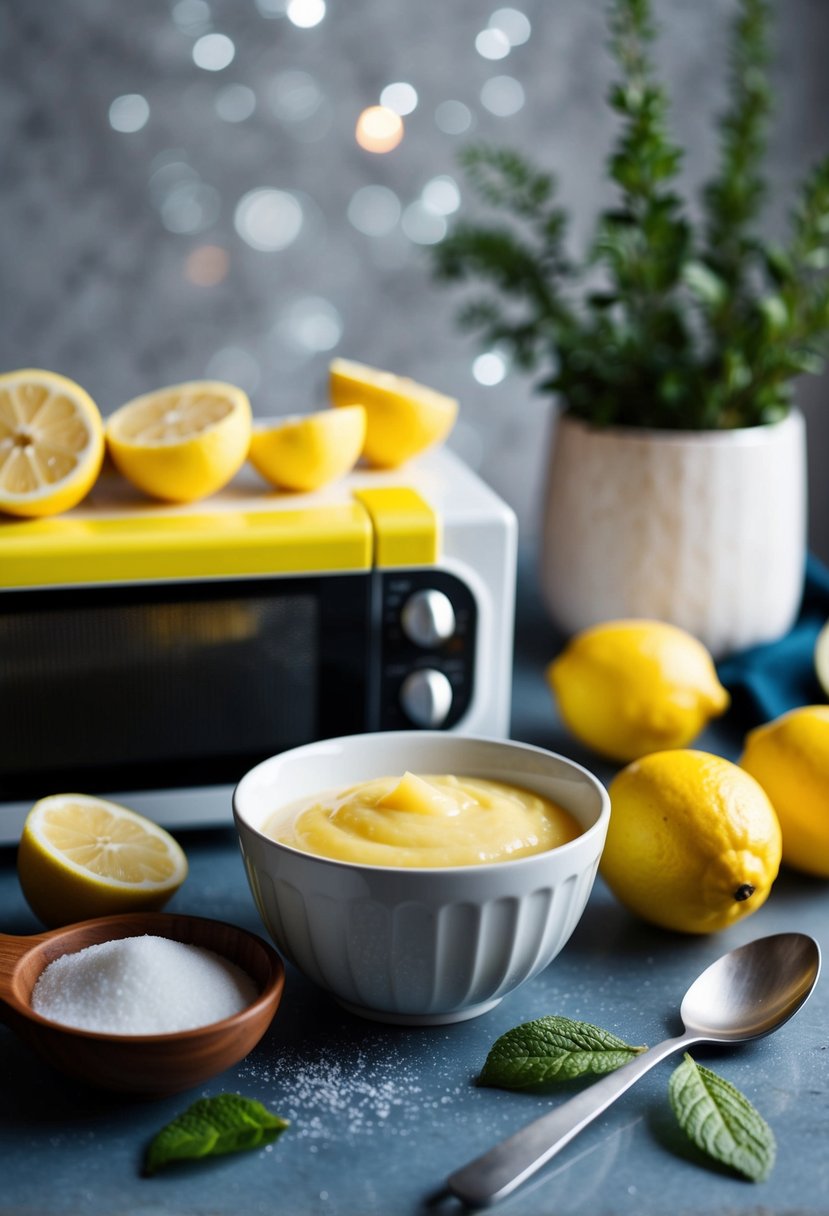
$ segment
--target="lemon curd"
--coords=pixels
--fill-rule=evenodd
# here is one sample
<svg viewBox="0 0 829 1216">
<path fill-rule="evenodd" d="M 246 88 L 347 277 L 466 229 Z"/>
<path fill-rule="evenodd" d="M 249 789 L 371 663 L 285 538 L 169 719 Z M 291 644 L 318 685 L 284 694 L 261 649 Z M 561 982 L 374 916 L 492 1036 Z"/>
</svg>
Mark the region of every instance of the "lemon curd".
<svg viewBox="0 0 829 1216">
<path fill-rule="evenodd" d="M 343 790 L 327 791 L 280 809 L 266 824 L 263 831 L 278 842 L 305 852 L 342 861 L 390 867 L 451 867 L 496 863 L 547 851 L 569 842 L 583 831 L 573 816 L 553 802 L 529 790 L 479 778 L 450 776 L 418 776 L 408 772 L 401 777 L 378 778 Z"/>
</svg>

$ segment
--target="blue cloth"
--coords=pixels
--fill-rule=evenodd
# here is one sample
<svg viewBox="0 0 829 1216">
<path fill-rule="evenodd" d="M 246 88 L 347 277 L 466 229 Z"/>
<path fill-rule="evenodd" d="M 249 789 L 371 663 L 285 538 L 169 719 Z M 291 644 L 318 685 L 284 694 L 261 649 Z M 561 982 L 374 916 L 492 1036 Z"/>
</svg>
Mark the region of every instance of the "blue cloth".
<svg viewBox="0 0 829 1216">
<path fill-rule="evenodd" d="M 818 681 L 814 670 L 813 653 L 818 633 L 829 617 L 829 570 L 814 557 L 810 555 L 807 561 L 804 595 L 798 619 L 790 632 L 777 642 L 759 645 L 731 656 L 718 665 L 719 678 L 732 695 L 732 713 L 744 730 L 772 719 L 795 707 L 810 704 L 825 704 L 827 698 Z"/>
</svg>

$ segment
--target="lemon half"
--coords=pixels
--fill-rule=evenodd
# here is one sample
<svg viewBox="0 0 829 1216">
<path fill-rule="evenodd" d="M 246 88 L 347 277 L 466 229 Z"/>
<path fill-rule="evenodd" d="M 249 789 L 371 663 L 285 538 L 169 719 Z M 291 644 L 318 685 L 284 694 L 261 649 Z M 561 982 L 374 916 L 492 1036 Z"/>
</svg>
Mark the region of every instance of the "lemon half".
<svg viewBox="0 0 829 1216">
<path fill-rule="evenodd" d="M 34 369 L 24 369 L 0 376 L 0 510 L 17 516 L 36 517 L 52 515 L 73 507 L 87 494 L 97 478 L 104 456 L 103 424 L 97 407 L 87 392 L 77 383 L 53 372 Z"/>
<path fill-rule="evenodd" d="M 130 809 L 90 795 L 58 794 L 41 799 L 33 806 L 25 822 L 18 852 L 18 876 L 25 896 L 32 910 L 47 926 L 56 927 L 87 918 L 123 912 L 160 909 L 184 881 L 188 870 L 185 854 L 175 840 L 161 827 Z"/>
<path fill-rule="evenodd" d="M 781 856 L 781 829 L 771 803 L 758 782 L 736 765 L 720 757 L 700 751 L 678 749 L 651 754 L 627 766 L 610 782 L 611 819 L 599 870 L 614 894 L 632 911 L 649 922 L 676 931 L 701 934 L 719 931 L 754 912 L 765 902 L 779 868 Z"/>
<path fill-rule="evenodd" d="M 395 468 L 427 448 L 444 440 L 451 430 L 457 417 L 458 405 L 456 400 L 407 378 L 344 359 L 334 359 L 330 365 L 330 392 L 332 404 L 337 407 L 360 404 L 365 407 L 367 420 L 363 457 L 376 467 Z"/>
<path fill-rule="evenodd" d="M 328 409 L 305 416 L 287 419 L 278 423 L 254 428 L 249 451 L 249 461 L 263 477 L 277 487 L 294 491 L 313 491 L 344 475 L 355 465 L 362 451 L 366 430 L 366 414 L 363 406 L 356 405 L 336 410 Z"/>
<path fill-rule="evenodd" d="M 171 502 L 192 502 L 217 491 L 231 479 L 245 461 L 249 449 L 252 423 L 250 403 L 246 394 L 236 386 L 217 381 L 194 381 L 161 389 L 133 399 L 110 416 L 106 425 L 106 440 L 113 461 L 123 476 L 148 495 Z"/>
</svg>

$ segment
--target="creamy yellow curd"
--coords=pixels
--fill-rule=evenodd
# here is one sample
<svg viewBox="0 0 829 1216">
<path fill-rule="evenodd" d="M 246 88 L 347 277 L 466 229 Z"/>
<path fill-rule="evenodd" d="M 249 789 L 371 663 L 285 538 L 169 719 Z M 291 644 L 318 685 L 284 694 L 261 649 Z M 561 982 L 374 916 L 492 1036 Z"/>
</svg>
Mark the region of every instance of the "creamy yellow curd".
<svg viewBox="0 0 829 1216">
<path fill-rule="evenodd" d="M 583 831 L 573 816 L 552 801 L 525 789 L 485 779 L 450 776 L 420 776 L 407 772 L 401 777 L 378 778 L 343 790 L 327 791 L 279 810 L 263 828 L 274 840 L 308 853 L 344 861 L 390 867 L 444 867 L 477 865 L 509 860 L 550 850 L 577 837 Z"/>
</svg>

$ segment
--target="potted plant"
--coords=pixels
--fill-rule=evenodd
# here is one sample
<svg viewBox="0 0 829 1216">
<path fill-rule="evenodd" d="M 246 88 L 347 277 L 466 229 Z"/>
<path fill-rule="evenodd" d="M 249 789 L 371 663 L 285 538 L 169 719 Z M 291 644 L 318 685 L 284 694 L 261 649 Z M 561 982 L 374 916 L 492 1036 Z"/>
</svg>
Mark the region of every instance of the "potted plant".
<svg viewBox="0 0 829 1216">
<path fill-rule="evenodd" d="M 694 222 L 675 185 L 682 155 L 667 131 L 668 96 L 652 70 L 653 26 L 649 0 L 612 0 L 609 13 L 612 51 L 620 74 L 608 98 L 621 123 L 607 169 L 617 197 L 599 216 L 592 244 L 582 261 L 574 260 L 566 244 L 566 216 L 555 200 L 555 180 L 514 150 L 467 148 L 463 162 L 478 196 L 502 215 L 492 222 L 461 220 L 435 252 L 438 277 L 451 281 L 479 280 L 495 290 L 466 304 L 461 323 L 480 332 L 486 347 L 505 350 L 521 370 L 542 369 L 541 390 L 556 394 L 560 408 L 548 470 L 540 577 L 552 617 L 567 631 L 619 616 L 655 616 L 688 628 L 717 654 L 782 635 L 793 622 L 801 596 L 805 554 L 805 436 L 802 416 L 793 403 L 792 384 L 798 374 L 822 370 L 829 323 L 829 157 L 816 167 L 799 189 L 786 245 L 763 240 L 756 230 L 766 190 L 762 170 L 771 97 L 768 80 L 769 6 L 766 0 L 740 0 L 731 47 L 730 97 L 719 123 L 720 161 Z"/>
</svg>

